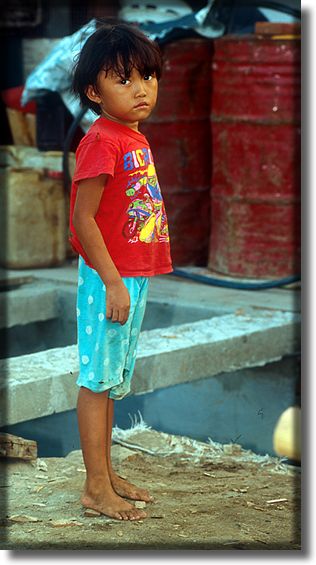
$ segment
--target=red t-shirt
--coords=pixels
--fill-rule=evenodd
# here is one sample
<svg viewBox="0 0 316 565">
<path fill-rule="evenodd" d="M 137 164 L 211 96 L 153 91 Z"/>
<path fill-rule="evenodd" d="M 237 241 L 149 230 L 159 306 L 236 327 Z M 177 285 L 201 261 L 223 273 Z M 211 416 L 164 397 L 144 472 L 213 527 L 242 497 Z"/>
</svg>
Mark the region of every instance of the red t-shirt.
<svg viewBox="0 0 316 565">
<path fill-rule="evenodd" d="M 76 234 L 72 221 L 73 212 L 78 185 L 78 181 L 104 174 L 109 174 L 95 219 L 111 257 L 121 276 L 151 276 L 171 272 L 172 268 L 168 228 L 166 213 L 156 173 L 151 151 L 147 140 L 143 134 L 128 127 L 102 117 L 99 117 L 79 143 L 76 153 L 76 166 L 73 179 L 70 203 L 70 241 L 74 250 L 81 255 L 89 266 L 93 267 Z"/>
</svg>

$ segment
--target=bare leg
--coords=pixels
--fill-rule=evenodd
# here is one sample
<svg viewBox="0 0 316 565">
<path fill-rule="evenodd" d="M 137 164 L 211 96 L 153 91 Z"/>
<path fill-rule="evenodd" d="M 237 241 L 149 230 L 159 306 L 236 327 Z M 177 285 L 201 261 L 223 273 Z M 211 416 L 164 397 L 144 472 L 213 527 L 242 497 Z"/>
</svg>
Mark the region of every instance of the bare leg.
<svg viewBox="0 0 316 565">
<path fill-rule="evenodd" d="M 139 500 L 147 502 L 153 502 L 153 497 L 149 495 L 147 490 L 139 488 L 116 474 L 112 467 L 111 456 L 112 433 L 114 409 L 114 399 L 108 399 L 107 422 L 107 434 L 108 434 L 106 442 L 107 450 L 107 454 L 108 470 L 112 486 L 115 492 L 120 496 L 134 500 Z"/>
<path fill-rule="evenodd" d="M 81 500 L 83 506 L 96 510 L 110 517 L 122 520 L 136 520 L 147 516 L 142 510 L 137 509 L 115 493 L 112 486 L 108 470 L 106 441 L 108 436 L 107 424 L 108 400 L 108 395 L 107 391 L 103 393 L 95 393 L 85 387 L 81 387 L 79 392 L 77 405 L 78 421 L 82 452 L 87 474 L 84 490 Z"/>
</svg>

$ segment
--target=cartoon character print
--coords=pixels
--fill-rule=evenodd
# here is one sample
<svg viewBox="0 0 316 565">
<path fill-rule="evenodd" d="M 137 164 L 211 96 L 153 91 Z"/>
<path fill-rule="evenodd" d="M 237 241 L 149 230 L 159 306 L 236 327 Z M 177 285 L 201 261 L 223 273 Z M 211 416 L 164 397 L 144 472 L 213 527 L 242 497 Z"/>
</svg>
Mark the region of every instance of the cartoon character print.
<svg viewBox="0 0 316 565">
<path fill-rule="evenodd" d="M 129 174 L 129 182 L 126 190 L 126 194 L 130 199 L 130 203 L 127 210 L 128 219 L 123 229 L 123 235 L 128 239 L 129 243 L 144 242 L 144 243 L 161 242 L 169 242 L 169 237 L 167 220 L 164 206 L 155 168 L 153 163 L 149 163 L 145 169 L 136 171 Z"/>
</svg>

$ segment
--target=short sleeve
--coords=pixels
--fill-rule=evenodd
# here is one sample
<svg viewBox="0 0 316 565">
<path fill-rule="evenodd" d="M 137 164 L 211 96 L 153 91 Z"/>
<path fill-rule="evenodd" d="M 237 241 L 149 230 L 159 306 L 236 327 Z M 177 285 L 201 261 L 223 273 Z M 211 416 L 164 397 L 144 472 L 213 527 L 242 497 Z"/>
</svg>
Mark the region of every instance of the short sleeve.
<svg viewBox="0 0 316 565">
<path fill-rule="evenodd" d="M 117 149 L 113 143 L 101 137 L 99 133 L 95 133 L 92 137 L 84 138 L 82 143 L 79 144 L 76 154 L 76 165 L 73 180 L 76 184 L 80 180 L 97 177 L 102 174 L 107 174 L 113 177 L 117 158 Z"/>
</svg>

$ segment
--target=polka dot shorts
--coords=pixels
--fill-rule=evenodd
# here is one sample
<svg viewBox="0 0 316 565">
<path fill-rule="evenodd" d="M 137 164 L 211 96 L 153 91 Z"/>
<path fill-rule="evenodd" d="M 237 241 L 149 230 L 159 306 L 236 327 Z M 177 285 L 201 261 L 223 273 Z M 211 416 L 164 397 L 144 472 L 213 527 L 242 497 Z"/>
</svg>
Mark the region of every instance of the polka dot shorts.
<svg viewBox="0 0 316 565">
<path fill-rule="evenodd" d="M 78 274 L 77 313 L 77 330 L 79 361 L 79 374 L 76 385 L 85 387 L 95 392 L 103 392 L 109 389 L 109 398 L 116 399 L 123 399 L 129 392 L 136 359 L 138 339 L 145 311 L 148 291 L 149 277 L 121 277 L 130 294 L 130 313 L 125 325 L 106 319 L 106 289 L 102 280 L 96 271 L 85 264 L 83 258 L 79 255 Z"/>
</svg>

